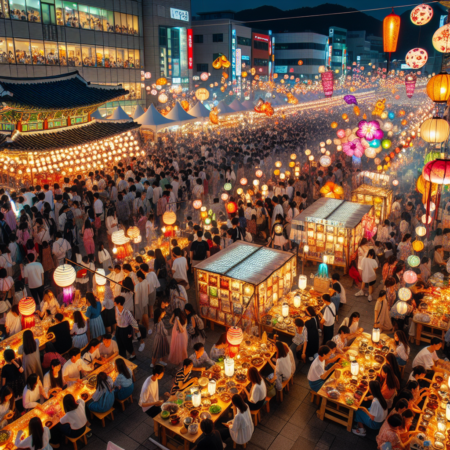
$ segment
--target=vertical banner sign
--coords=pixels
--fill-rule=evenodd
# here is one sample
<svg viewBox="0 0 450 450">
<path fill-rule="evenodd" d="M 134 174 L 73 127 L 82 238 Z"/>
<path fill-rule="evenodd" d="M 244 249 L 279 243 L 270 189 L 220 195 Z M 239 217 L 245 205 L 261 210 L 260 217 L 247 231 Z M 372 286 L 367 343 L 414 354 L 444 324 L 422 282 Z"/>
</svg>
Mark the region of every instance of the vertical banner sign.
<svg viewBox="0 0 450 450">
<path fill-rule="evenodd" d="M 236 73 L 237 81 L 236 92 L 239 97 L 241 96 L 241 88 L 242 60 L 242 52 L 241 48 L 237 48 L 236 51 Z"/>
<path fill-rule="evenodd" d="M 188 69 L 193 69 L 193 29 L 187 29 L 187 33 L 188 53 Z"/>
<path fill-rule="evenodd" d="M 235 81 L 236 79 L 236 31 L 234 28 L 232 31 L 232 81 Z"/>
</svg>

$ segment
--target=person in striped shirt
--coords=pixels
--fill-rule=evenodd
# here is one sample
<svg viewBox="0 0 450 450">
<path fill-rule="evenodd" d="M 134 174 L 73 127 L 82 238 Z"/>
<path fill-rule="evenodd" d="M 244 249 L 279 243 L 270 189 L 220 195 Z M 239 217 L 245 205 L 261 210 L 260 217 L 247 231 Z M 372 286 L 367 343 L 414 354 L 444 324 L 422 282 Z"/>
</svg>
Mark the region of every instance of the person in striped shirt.
<svg viewBox="0 0 450 450">
<path fill-rule="evenodd" d="M 114 299 L 116 324 L 116 338 L 119 349 L 119 355 L 125 358 L 127 357 L 127 350 L 130 355 L 129 360 L 132 360 L 136 358 L 134 348 L 132 343 L 133 329 L 136 330 L 136 337 L 139 338 L 140 334 L 138 324 L 130 311 L 124 308 L 125 299 L 123 296 L 119 296 Z"/>
</svg>

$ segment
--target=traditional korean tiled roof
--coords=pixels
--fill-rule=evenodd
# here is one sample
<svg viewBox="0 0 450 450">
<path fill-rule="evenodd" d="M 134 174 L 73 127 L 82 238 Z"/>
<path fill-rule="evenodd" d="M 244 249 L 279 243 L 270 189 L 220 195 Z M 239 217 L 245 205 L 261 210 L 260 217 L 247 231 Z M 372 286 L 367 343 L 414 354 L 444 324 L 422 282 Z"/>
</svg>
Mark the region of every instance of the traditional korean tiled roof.
<svg viewBox="0 0 450 450">
<path fill-rule="evenodd" d="M 63 110 L 81 108 L 103 104 L 130 93 L 128 91 L 119 86 L 96 85 L 88 82 L 78 74 L 78 70 L 67 74 L 46 77 L 34 78 L 22 78 L 0 77 L 0 103 L 3 103 L 11 107 L 30 110 Z"/>
<path fill-rule="evenodd" d="M 134 122 L 124 122 L 120 123 L 114 122 L 98 122 L 94 120 L 86 124 L 73 126 L 73 127 L 50 130 L 23 133 L 15 131 L 9 139 L 0 134 L 0 152 L 5 150 L 14 151 L 42 151 L 67 148 L 85 144 L 91 142 L 108 138 L 140 127 L 140 125 Z"/>
</svg>

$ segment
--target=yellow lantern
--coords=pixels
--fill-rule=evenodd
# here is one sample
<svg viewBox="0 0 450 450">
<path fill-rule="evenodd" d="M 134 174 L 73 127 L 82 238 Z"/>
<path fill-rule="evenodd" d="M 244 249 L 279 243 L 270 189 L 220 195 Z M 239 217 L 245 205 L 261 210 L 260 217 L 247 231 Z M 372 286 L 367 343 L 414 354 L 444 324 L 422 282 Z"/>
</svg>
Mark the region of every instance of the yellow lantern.
<svg viewBox="0 0 450 450">
<path fill-rule="evenodd" d="M 163 86 L 167 84 L 167 79 L 163 77 L 156 80 L 156 85 L 161 86 Z"/>
<path fill-rule="evenodd" d="M 172 225 L 175 224 L 177 218 L 176 217 L 176 213 L 172 211 L 166 211 L 163 215 L 163 220 L 164 224 L 168 225 Z"/>
<path fill-rule="evenodd" d="M 427 94 L 433 102 L 438 103 L 442 103 L 447 102 L 450 96 L 450 74 L 444 73 L 439 73 L 430 79 L 427 84 Z"/>
<path fill-rule="evenodd" d="M 200 215 L 201 219 L 206 219 L 208 216 L 207 208 L 204 205 L 200 210 Z"/>
<path fill-rule="evenodd" d="M 295 167 L 295 162 L 294 161 L 290 161 L 289 163 L 289 167 L 291 167 L 291 168 Z"/>
<path fill-rule="evenodd" d="M 130 239 L 134 239 L 140 235 L 140 231 L 138 227 L 134 226 L 131 226 L 127 231 L 127 235 Z"/>
<path fill-rule="evenodd" d="M 276 163 L 275 161 L 275 167 L 280 168 L 282 167 L 282 163 L 281 161 L 277 161 Z"/>
<path fill-rule="evenodd" d="M 277 176 L 281 175 L 280 174 L 280 170 L 279 169 L 275 169 L 274 171 L 274 175 Z"/>
<path fill-rule="evenodd" d="M 450 129 L 449 125 L 447 121 L 438 117 L 433 117 L 435 118 L 428 119 L 423 122 L 420 128 L 421 138 L 427 142 L 432 143 L 441 143 L 447 140 L 450 133 Z"/>
<path fill-rule="evenodd" d="M 199 88 L 195 93 L 196 98 L 201 101 L 207 100 L 209 97 L 209 92 L 207 89 L 203 88 Z"/>
<path fill-rule="evenodd" d="M 413 242 L 412 246 L 414 250 L 414 251 L 419 252 L 423 250 L 424 246 L 423 242 L 418 240 L 417 240 Z"/>
</svg>

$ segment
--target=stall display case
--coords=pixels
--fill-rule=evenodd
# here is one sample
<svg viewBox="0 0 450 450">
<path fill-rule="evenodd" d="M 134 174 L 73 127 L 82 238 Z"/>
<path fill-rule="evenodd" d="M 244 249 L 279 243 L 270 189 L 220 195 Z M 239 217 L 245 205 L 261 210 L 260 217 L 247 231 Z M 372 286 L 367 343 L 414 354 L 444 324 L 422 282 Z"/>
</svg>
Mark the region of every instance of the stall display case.
<svg viewBox="0 0 450 450">
<path fill-rule="evenodd" d="M 393 191 L 387 188 L 376 186 L 372 186 L 365 184 L 363 184 L 354 190 L 353 189 L 351 198 L 352 202 L 373 206 L 373 212 L 376 224 L 384 223 L 384 222 L 390 215 L 393 199 Z"/>
</svg>

